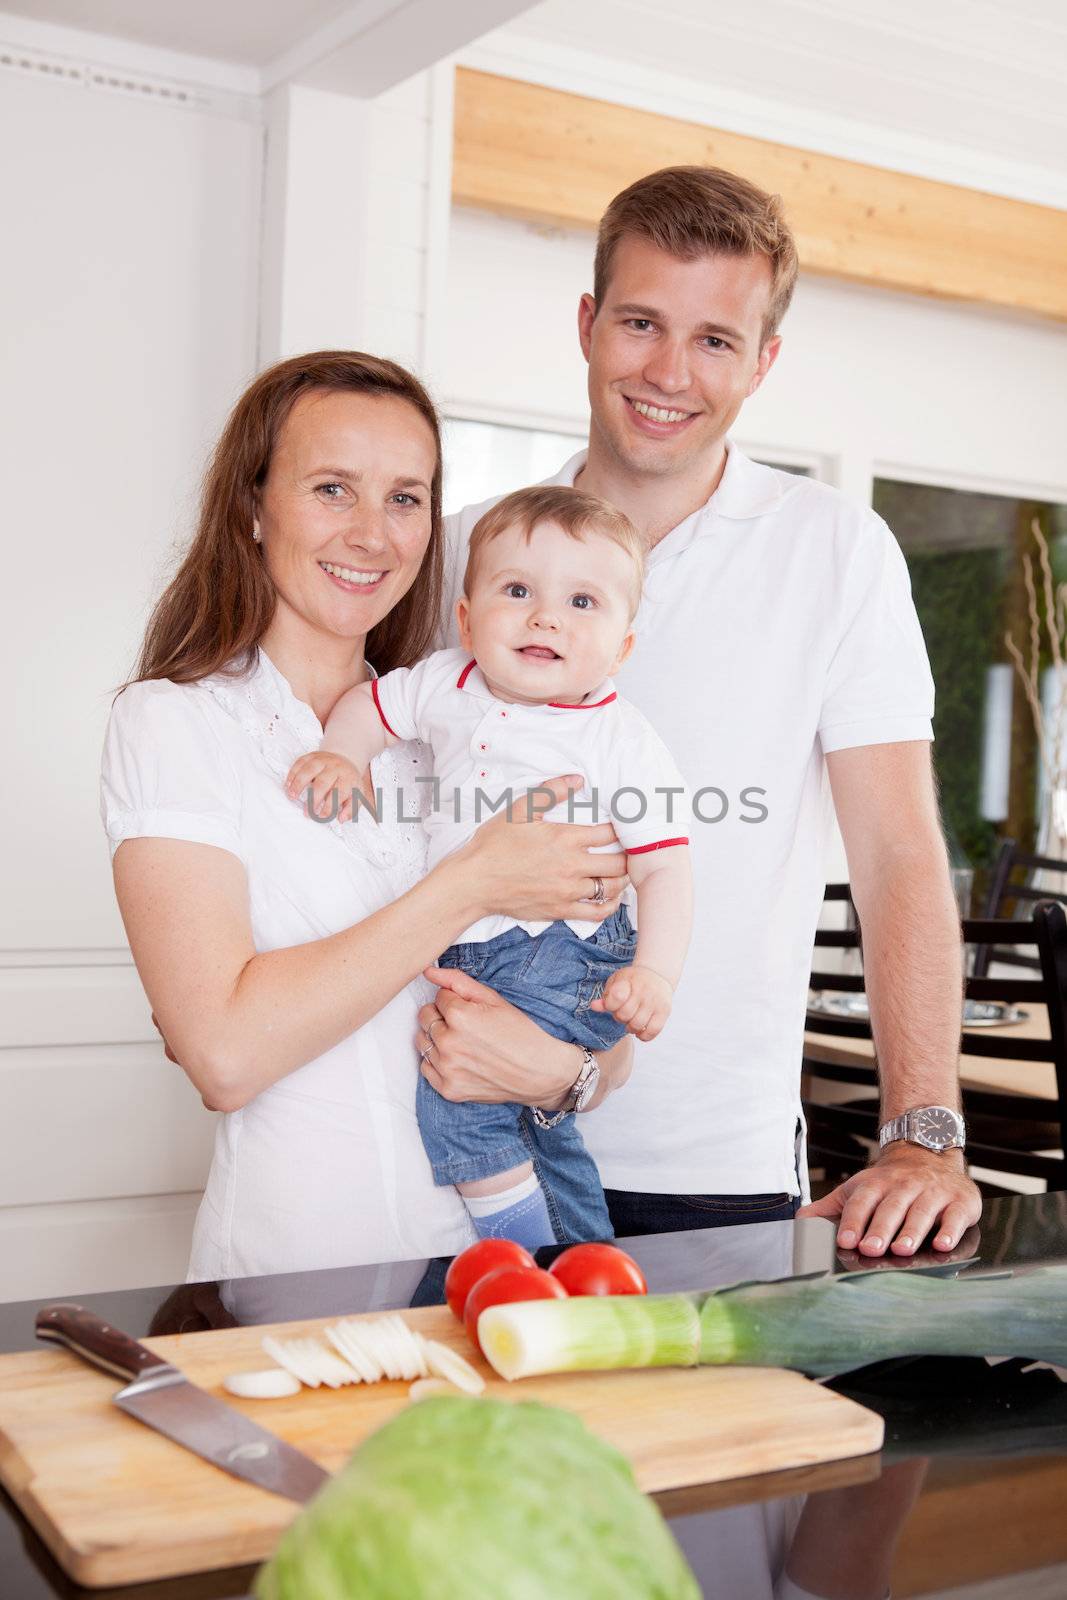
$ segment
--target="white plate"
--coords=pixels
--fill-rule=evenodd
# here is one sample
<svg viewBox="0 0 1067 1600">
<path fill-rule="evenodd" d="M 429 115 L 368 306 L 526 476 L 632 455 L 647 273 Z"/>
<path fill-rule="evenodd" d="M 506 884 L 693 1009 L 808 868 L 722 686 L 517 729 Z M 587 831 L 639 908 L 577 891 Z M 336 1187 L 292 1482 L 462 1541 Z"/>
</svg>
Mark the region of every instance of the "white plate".
<svg viewBox="0 0 1067 1600">
<path fill-rule="evenodd" d="M 810 992 L 807 1009 L 810 1016 L 822 1015 L 861 1021 L 870 1020 L 867 996 L 861 993 Z M 1016 1025 L 1028 1019 L 1029 1013 L 1018 1007 L 1006 1003 L 969 1000 L 964 1001 L 962 1019 L 964 1027 L 974 1028 Z"/>
</svg>

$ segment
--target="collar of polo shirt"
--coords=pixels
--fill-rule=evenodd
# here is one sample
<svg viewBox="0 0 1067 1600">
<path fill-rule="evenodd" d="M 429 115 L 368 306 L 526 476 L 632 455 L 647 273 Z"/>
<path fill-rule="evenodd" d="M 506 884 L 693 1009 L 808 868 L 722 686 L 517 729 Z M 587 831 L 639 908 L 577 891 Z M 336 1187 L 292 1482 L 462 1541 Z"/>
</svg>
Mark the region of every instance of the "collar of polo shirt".
<svg viewBox="0 0 1067 1600">
<path fill-rule="evenodd" d="M 726 440 L 727 460 L 719 485 L 707 502 L 694 515 L 701 517 L 708 511 L 736 520 L 756 518 L 774 511 L 795 487 L 793 483 L 782 483 L 780 472 L 751 459 L 730 440 Z M 556 477 L 545 481 L 571 487 L 587 462 L 587 451 L 583 450 L 567 461 Z"/>
<path fill-rule="evenodd" d="M 553 709 L 568 711 L 597 709 L 617 700 L 617 693 L 611 680 L 607 679 L 579 703 L 575 705 L 549 702 L 530 707 L 515 703 L 525 709 Z M 491 700 L 495 699 L 475 659 L 471 658 L 462 669 L 456 681 L 456 688 L 478 697 Z"/>
</svg>

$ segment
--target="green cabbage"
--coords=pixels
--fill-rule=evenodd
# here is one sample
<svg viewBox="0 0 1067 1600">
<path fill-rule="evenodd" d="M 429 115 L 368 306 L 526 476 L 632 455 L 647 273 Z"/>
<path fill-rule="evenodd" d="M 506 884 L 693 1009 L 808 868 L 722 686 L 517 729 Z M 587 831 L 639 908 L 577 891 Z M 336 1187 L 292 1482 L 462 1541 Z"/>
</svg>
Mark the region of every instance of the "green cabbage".
<svg viewBox="0 0 1067 1600">
<path fill-rule="evenodd" d="M 289 1527 L 270 1563 L 259 1572 L 254 1591 L 259 1600 L 571 1600 L 700 1600 L 696 1580 L 655 1505 L 637 1489 L 629 1463 L 612 1447 L 590 1434 L 576 1415 L 543 1404 L 437 1397 L 413 1405 L 368 1439 Z"/>
</svg>

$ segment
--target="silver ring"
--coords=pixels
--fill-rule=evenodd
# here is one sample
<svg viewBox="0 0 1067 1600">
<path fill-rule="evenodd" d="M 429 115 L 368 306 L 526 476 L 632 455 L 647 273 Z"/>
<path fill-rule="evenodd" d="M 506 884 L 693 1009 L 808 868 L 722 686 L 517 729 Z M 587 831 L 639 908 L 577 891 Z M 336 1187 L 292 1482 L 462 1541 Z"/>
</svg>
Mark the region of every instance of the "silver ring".
<svg viewBox="0 0 1067 1600">
<path fill-rule="evenodd" d="M 591 898 L 593 904 L 603 904 L 606 898 L 604 882 L 602 878 L 598 877 L 594 877 L 593 881 L 594 885 L 594 892 Z"/>
</svg>

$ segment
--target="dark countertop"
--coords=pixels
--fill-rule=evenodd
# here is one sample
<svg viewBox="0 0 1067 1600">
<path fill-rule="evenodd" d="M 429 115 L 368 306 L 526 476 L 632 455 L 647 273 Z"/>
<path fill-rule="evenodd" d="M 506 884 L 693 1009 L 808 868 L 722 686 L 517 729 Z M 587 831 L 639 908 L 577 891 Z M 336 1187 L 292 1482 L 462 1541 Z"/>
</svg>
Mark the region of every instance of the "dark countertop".
<svg viewBox="0 0 1067 1600">
<path fill-rule="evenodd" d="M 981 1600 L 1067 1595 L 1067 1382 L 1018 1360 L 1000 1364 L 930 1358 L 883 1363 L 834 1381 L 834 1385 L 884 1416 L 887 1436 L 881 1455 L 674 1492 L 657 1497 L 708 1596 L 721 1600 L 783 1600 L 774 1580 L 789 1557 L 789 1576 L 805 1591 L 838 1600 L 882 1600 L 891 1579 L 893 1596 L 941 1594 L 981 1583 Z M 390 1308 L 442 1300 L 443 1262 L 406 1262 L 213 1284 L 148 1288 L 76 1298 L 134 1337 Z M 627 1240 L 654 1291 L 713 1287 L 744 1279 L 869 1266 L 854 1255 L 837 1254 L 830 1224 L 812 1220 Z M 0 1491 L 0 1597 L 4 1600 L 42 1600 L 51 1596 L 121 1596 L 125 1600 L 219 1600 L 248 1594 L 253 1568 L 91 1592 L 68 1581 L 9 1499 Z M 1067 1193 L 993 1200 L 954 1256 L 979 1256 L 985 1267 L 1067 1259 Z M 0 1354 L 34 1348 L 36 1302 L 0 1305 Z"/>
</svg>

